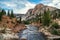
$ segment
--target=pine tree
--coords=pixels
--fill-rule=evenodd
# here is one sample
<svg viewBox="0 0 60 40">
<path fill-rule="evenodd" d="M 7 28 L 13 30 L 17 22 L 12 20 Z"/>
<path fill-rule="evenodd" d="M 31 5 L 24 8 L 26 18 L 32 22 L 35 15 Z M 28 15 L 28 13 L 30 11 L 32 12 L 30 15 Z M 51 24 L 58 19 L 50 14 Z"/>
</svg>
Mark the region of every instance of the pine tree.
<svg viewBox="0 0 60 40">
<path fill-rule="evenodd" d="M 1 9 L 0 16 L 0 20 L 1 22 L 2 15 L 6 15 L 6 11 L 3 9 Z"/>
<path fill-rule="evenodd" d="M 21 18 L 20 16 L 19 23 L 21 23 Z"/>
<path fill-rule="evenodd" d="M 42 16 L 40 11 L 39 18 L 40 23 L 42 23 L 42 19 L 41 21 L 42 18 L 41 16 Z"/>
<path fill-rule="evenodd" d="M 53 19 L 56 19 L 58 17 L 56 12 L 55 14 L 54 12 Z"/>
<path fill-rule="evenodd" d="M 14 18 L 13 10 L 11 10 L 11 16 L 10 14 L 11 18 Z"/>
<path fill-rule="evenodd" d="M 60 12 L 58 16 L 59 16 L 60 19 Z"/>
<path fill-rule="evenodd" d="M 1 22 L 2 15 L 1 11 L 0 14 L 0 20 Z"/>
<path fill-rule="evenodd" d="M 6 12 L 3 8 L 1 12 L 3 14 L 1 15 L 6 15 Z"/>
<path fill-rule="evenodd" d="M 8 9 L 8 13 L 7 16 L 10 16 L 10 13 Z"/>
<path fill-rule="evenodd" d="M 50 12 L 48 9 L 47 13 L 45 10 L 43 15 L 42 19 L 43 17 L 42 23 L 43 21 L 43 25 L 48 26 L 49 26 L 49 25 L 51 21 Z"/>
</svg>

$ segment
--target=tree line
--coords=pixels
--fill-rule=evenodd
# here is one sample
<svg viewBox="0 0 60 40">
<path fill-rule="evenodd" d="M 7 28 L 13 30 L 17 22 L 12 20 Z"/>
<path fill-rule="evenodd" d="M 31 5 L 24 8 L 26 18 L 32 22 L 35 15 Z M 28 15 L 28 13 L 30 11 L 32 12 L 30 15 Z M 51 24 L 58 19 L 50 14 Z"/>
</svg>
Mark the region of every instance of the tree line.
<svg viewBox="0 0 60 40">
<path fill-rule="evenodd" d="M 10 14 L 10 10 L 8 10 L 7 14 L 6 11 L 4 9 L 0 9 L 0 22 L 1 20 L 3 15 L 6 15 L 12 18 L 14 18 L 15 17 L 13 11 L 12 9 Z"/>
</svg>

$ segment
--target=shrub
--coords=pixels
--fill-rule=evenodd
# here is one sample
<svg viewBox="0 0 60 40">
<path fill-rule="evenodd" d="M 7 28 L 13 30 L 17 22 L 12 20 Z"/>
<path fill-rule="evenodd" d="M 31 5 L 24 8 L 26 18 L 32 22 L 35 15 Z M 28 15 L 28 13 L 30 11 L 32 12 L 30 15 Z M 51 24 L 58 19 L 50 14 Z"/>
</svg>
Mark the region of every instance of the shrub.
<svg viewBox="0 0 60 40">
<path fill-rule="evenodd" d="M 28 21 L 23 21 L 24 24 L 30 24 L 30 22 Z"/>
<path fill-rule="evenodd" d="M 51 31 L 52 34 L 57 35 L 58 35 L 58 31 L 54 29 L 54 30 Z"/>
<path fill-rule="evenodd" d="M 60 32 L 55 29 L 52 29 L 50 32 L 51 34 L 56 35 L 60 35 Z"/>
<path fill-rule="evenodd" d="M 52 26 L 53 28 L 58 29 L 59 27 L 58 23 L 53 23 Z"/>
</svg>

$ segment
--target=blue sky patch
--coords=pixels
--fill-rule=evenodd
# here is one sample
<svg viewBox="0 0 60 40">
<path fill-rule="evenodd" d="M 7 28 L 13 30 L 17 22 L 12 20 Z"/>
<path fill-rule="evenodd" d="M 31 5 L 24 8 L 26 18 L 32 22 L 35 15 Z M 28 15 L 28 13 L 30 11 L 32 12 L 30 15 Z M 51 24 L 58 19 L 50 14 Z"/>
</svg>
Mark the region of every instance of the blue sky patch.
<svg viewBox="0 0 60 40">
<path fill-rule="evenodd" d="M 29 2 L 37 4 L 37 3 L 41 3 L 39 2 L 43 0 L 28 0 Z"/>
</svg>

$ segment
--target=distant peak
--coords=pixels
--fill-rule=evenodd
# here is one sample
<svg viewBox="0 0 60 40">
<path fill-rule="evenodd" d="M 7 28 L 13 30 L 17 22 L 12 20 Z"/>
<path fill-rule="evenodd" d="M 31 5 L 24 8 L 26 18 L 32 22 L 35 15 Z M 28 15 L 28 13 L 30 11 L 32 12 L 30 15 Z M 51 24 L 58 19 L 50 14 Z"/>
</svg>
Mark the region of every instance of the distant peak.
<svg viewBox="0 0 60 40">
<path fill-rule="evenodd" d="M 42 4 L 37 4 L 40 5 L 44 5 Z"/>
<path fill-rule="evenodd" d="M 43 4 L 39 4 L 34 7 L 36 8 L 40 8 L 44 6 Z"/>
</svg>

